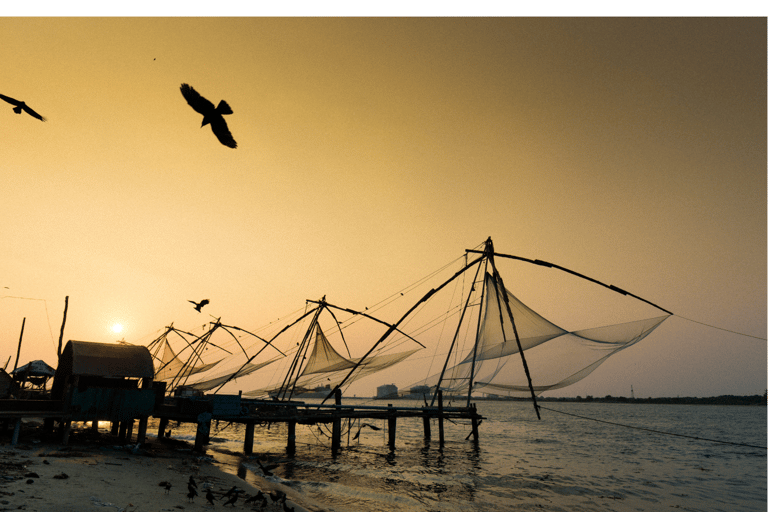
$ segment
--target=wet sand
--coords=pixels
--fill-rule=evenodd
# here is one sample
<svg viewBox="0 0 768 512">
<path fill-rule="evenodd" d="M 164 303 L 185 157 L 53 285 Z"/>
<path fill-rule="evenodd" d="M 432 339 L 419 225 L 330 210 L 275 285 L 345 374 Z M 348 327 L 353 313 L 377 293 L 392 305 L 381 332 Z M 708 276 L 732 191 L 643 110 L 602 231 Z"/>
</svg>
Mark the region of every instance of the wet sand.
<svg viewBox="0 0 768 512">
<path fill-rule="evenodd" d="M 295 500 L 302 501 L 291 489 L 265 480 L 258 488 L 236 476 L 223 471 L 213 464 L 213 459 L 203 454 L 193 453 L 184 442 L 159 443 L 155 437 L 148 435 L 145 445 L 121 445 L 111 436 L 86 430 L 74 431 L 67 446 L 42 439 L 33 432 L 25 436 L 17 446 L 11 446 L 4 437 L 0 446 L 0 511 L 21 510 L 32 512 L 67 512 L 102 511 L 146 512 L 211 510 L 225 506 L 223 495 L 234 486 L 242 490 L 233 508 L 244 510 L 265 510 L 280 511 L 293 509 L 297 512 L 304 512 L 309 509 L 297 505 Z M 281 502 L 273 502 L 268 495 L 280 491 L 287 493 L 286 510 Z M 246 504 L 245 500 L 260 491 L 267 495 L 265 508 L 260 501 Z M 188 482 L 191 475 L 197 484 L 197 496 L 189 500 Z M 212 505 L 205 499 L 208 488 L 217 500 Z M 162 482 L 170 482 L 169 491 Z"/>
</svg>

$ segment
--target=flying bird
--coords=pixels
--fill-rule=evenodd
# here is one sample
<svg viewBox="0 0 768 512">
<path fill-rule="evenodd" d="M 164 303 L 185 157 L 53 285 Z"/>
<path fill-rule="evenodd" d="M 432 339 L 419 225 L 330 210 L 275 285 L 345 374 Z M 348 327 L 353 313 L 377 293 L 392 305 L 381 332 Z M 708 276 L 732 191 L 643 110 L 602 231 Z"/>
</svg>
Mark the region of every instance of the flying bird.
<svg viewBox="0 0 768 512">
<path fill-rule="evenodd" d="M 182 94 L 190 106 L 197 112 L 203 115 L 203 119 L 201 128 L 210 123 L 213 132 L 222 144 L 233 149 L 237 147 L 237 144 L 229 130 L 223 116 L 228 115 L 233 113 L 231 107 L 222 99 L 216 108 L 213 103 L 203 97 L 189 85 L 185 83 L 180 86 Z"/>
<path fill-rule="evenodd" d="M 198 303 L 191 300 L 187 301 L 195 305 L 194 309 L 198 311 L 199 312 L 201 312 L 201 308 L 210 303 L 208 299 L 204 299 Z"/>
<path fill-rule="evenodd" d="M 0 94 L 0 98 L 14 106 L 13 111 L 17 114 L 21 114 L 23 110 L 33 117 L 45 122 L 46 120 L 45 118 L 26 105 L 26 103 L 22 101 L 16 100 L 7 96 Z"/>
</svg>

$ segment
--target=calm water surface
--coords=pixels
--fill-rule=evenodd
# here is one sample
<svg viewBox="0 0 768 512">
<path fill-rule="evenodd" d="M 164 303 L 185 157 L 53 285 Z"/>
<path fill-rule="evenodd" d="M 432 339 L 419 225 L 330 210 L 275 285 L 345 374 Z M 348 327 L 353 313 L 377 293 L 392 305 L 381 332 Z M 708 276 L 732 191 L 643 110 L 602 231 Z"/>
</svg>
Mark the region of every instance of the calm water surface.
<svg viewBox="0 0 768 512">
<path fill-rule="evenodd" d="M 691 511 L 766 511 L 766 449 L 729 445 L 633 429 L 542 410 L 542 419 L 538 421 L 530 403 L 478 401 L 478 411 L 486 418 L 480 427 L 480 443 L 465 439 L 470 433 L 470 424 L 446 422 L 444 448 L 438 447 L 436 422 L 432 428 L 433 441 L 424 441 L 421 419 L 399 419 L 395 451 L 388 450 L 385 420 L 369 421 L 381 430 L 353 426 L 342 440 L 343 448 L 335 459 L 331 457 L 329 430 L 297 425 L 297 448 L 293 458 L 285 453 L 287 430 L 282 424 L 256 429 L 253 457 L 242 456 L 244 429 L 238 425 L 213 424 L 210 453 L 223 468 L 259 486 L 263 477 L 254 457 L 280 463 L 270 480 L 289 486 L 308 498 L 306 505 L 330 511 L 485 511 L 510 510 L 579 511 L 653 511 L 674 508 Z M 766 407 L 627 404 L 543 403 L 546 408 L 595 419 L 688 436 L 766 447 Z M 193 431 L 185 426 L 174 431 L 173 437 L 194 439 Z M 398 401 L 399 406 L 420 406 L 418 402 Z M 350 404 L 369 402 L 345 399 Z"/>
</svg>

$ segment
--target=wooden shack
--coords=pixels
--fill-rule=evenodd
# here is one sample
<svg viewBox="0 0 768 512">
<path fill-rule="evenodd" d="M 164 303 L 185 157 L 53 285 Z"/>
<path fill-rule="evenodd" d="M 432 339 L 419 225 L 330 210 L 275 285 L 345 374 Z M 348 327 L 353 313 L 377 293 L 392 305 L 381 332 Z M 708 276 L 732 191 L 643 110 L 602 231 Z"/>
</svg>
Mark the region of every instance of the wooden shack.
<svg viewBox="0 0 768 512">
<path fill-rule="evenodd" d="M 69 341 L 62 352 L 54 379 L 51 395 L 53 399 L 62 401 L 64 413 L 68 419 L 66 427 L 73 421 L 112 422 L 114 431 L 119 423 L 121 438 L 127 431 L 129 440 L 134 419 L 139 418 L 138 442 L 143 442 L 148 416 L 152 414 L 157 396 L 152 387 L 154 372 L 152 358 L 146 347 L 141 346 L 75 341 Z"/>
</svg>

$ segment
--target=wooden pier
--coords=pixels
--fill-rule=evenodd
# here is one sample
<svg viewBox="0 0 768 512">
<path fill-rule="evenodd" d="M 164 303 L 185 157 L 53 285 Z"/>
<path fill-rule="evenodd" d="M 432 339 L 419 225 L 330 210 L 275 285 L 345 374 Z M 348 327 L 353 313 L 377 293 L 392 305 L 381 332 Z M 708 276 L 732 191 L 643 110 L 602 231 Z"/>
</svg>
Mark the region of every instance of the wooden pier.
<svg viewBox="0 0 768 512">
<path fill-rule="evenodd" d="M 164 437 L 169 421 L 198 424 L 194 449 L 199 451 L 208 443 L 211 421 L 219 421 L 245 424 L 245 434 L 243 450 L 245 454 L 252 454 L 255 425 L 285 423 L 288 431 L 286 449 L 288 453 L 295 453 L 295 430 L 297 424 L 304 425 L 331 424 L 331 449 L 334 456 L 341 447 L 342 421 L 367 420 L 387 420 L 388 446 L 395 450 L 398 419 L 421 418 L 423 425 L 425 439 L 431 439 L 431 422 L 437 420 L 440 446 L 445 443 L 444 420 L 471 420 L 472 430 L 470 435 L 477 444 L 479 440 L 478 426 L 483 419 L 474 405 L 467 407 L 443 407 L 442 394 L 438 394 L 438 406 L 408 407 L 396 406 L 390 403 L 385 406 L 367 405 L 345 405 L 341 403 L 341 394 L 337 391 L 333 404 L 306 403 L 301 401 L 287 401 L 244 399 L 237 395 L 212 395 L 205 397 L 175 398 L 156 408 L 152 416 L 159 418 L 158 437 Z"/>
<path fill-rule="evenodd" d="M 159 420 L 158 438 L 164 438 L 169 421 L 197 424 L 197 428 L 194 447 L 195 451 L 203 451 L 210 438 L 211 421 L 239 423 L 245 426 L 243 453 L 252 454 L 256 426 L 284 423 L 287 427 L 286 449 L 288 453 L 296 453 L 296 425 L 312 425 L 325 424 L 331 426 L 331 449 L 334 456 L 341 448 L 342 423 L 366 420 L 387 420 L 388 443 L 390 449 L 395 450 L 398 421 L 409 419 L 422 419 L 424 439 L 430 439 L 432 422 L 437 421 L 440 447 L 445 443 L 444 420 L 470 420 L 472 427 L 471 436 L 476 444 L 479 439 L 478 427 L 482 419 L 475 406 L 465 407 L 443 407 L 442 395 L 438 394 L 437 406 L 409 407 L 399 406 L 389 403 L 385 406 L 371 405 L 346 405 L 341 403 L 341 394 L 337 390 L 333 404 L 321 404 L 298 401 L 288 401 L 245 399 L 238 395 L 208 395 L 197 397 L 175 397 L 157 401 L 151 416 Z M 54 400 L 2 400 L 0 404 L 0 421 L 12 422 L 14 430 L 11 445 L 18 442 L 22 418 L 44 418 L 47 431 L 52 432 L 54 422 L 58 420 L 63 444 L 67 443 L 72 421 L 82 420 L 67 410 L 66 402 Z M 112 422 L 111 433 L 130 443 L 135 419 Z M 146 417 L 139 417 L 140 425 L 135 442 L 143 443 L 146 430 Z M 97 421 L 93 421 L 93 428 L 97 428 Z"/>
</svg>

